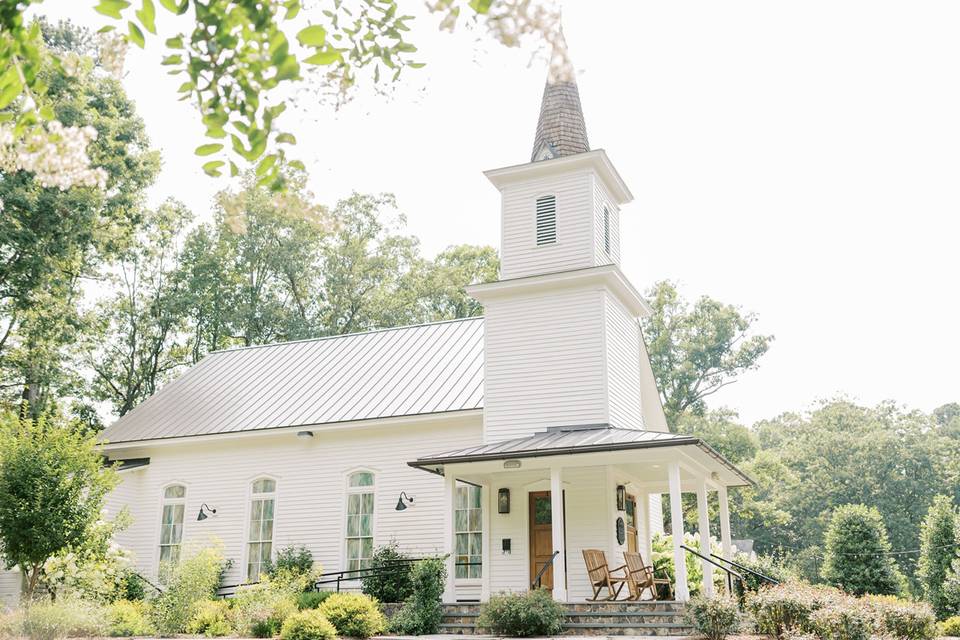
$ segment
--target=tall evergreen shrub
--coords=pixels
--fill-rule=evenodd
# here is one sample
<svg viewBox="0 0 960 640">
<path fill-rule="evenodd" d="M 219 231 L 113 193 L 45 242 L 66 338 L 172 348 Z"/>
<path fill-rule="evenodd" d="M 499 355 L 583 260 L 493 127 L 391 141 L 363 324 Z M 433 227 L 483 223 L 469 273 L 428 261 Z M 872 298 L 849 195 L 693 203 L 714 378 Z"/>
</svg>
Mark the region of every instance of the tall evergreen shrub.
<svg viewBox="0 0 960 640">
<path fill-rule="evenodd" d="M 900 591 L 904 581 L 890 552 L 891 547 L 883 520 L 877 509 L 863 505 L 843 505 L 835 509 L 825 536 L 825 551 L 822 576 L 825 581 L 851 594 L 860 595 L 868 594 L 893 595 Z"/>
<path fill-rule="evenodd" d="M 956 610 L 957 603 L 951 602 L 944 588 L 951 570 L 951 564 L 958 555 L 957 545 L 960 540 L 960 519 L 949 497 L 940 495 L 935 498 L 921 526 L 920 537 L 921 554 L 919 559 L 917 576 L 923 588 L 923 595 L 933 608 L 937 616 L 941 620 L 960 612 Z"/>
</svg>

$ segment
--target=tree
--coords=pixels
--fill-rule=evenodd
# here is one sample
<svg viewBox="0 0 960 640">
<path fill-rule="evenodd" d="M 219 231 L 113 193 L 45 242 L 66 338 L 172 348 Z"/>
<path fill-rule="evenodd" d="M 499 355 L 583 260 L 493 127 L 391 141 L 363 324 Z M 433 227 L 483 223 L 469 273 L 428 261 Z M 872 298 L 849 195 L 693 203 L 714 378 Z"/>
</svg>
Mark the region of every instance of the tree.
<svg viewBox="0 0 960 640">
<path fill-rule="evenodd" d="M 877 509 L 863 505 L 848 504 L 837 507 L 834 511 L 825 538 L 825 547 L 822 577 L 829 583 L 855 595 L 873 594 L 894 595 L 901 590 L 904 580 L 890 554 L 891 547 L 881 515 Z"/>
<path fill-rule="evenodd" d="M 468 284 L 485 283 L 494 281 L 498 278 L 500 262 L 497 251 L 492 247 L 466 244 L 448 247 L 433 260 L 426 272 L 423 294 L 423 301 L 426 306 L 426 315 L 433 320 L 443 320 L 470 317 L 482 314 L 482 306 L 477 300 L 466 294 L 464 286 Z"/>
<path fill-rule="evenodd" d="M 178 272 L 181 247 L 186 227 L 192 219 L 190 212 L 180 203 L 169 200 L 155 211 L 148 214 L 135 243 L 122 257 L 118 271 L 112 278 L 116 292 L 101 302 L 97 315 L 97 330 L 90 339 L 87 362 L 94 374 L 90 392 L 96 399 L 111 401 L 118 415 L 122 416 L 147 397 L 153 394 L 175 369 L 186 361 L 188 351 L 181 339 L 185 316 L 183 286 Z"/>
<path fill-rule="evenodd" d="M 66 346 L 76 343 L 87 326 L 77 307 L 83 281 L 99 276 L 99 271 L 129 245 L 141 218 L 144 189 L 152 182 L 160 165 L 157 153 L 150 150 L 143 124 L 117 81 L 102 74 L 89 61 L 68 73 L 40 44 L 40 63 L 35 72 L 46 87 L 45 96 L 53 113 L 64 126 L 89 127 L 97 136 L 88 149 L 91 160 L 103 170 L 106 190 L 91 186 L 66 189 L 43 183 L 34 172 L 0 167 L 0 201 L 3 207 L 4 224 L 0 226 L 0 384 L 8 398 L 22 397 L 34 417 L 49 407 L 54 397 L 75 392 L 78 378 L 66 363 Z M 63 25 L 47 33 L 56 47 L 83 41 L 85 31 Z"/>
<path fill-rule="evenodd" d="M 0 449 L 2 456 L 0 467 L 0 549 L 8 568 L 18 566 L 26 576 L 25 594 L 28 599 L 37 587 L 45 561 L 65 550 L 83 548 L 89 538 L 94 535 L 106 495 L 117 483 L 116 473 L 112 469 L 104 467 L 94 437 L 68 428 L 52 419 L 22 420 L 7 412 L 0 419 Z"/>
<path fill-rule="evenodd" d="M 702 415 L 706 409 L 704 399 L 736 381 L 737 376 L 756 367 L 759 359 L 768 349 L 773 336 L 750 335 L 750 328 L 756 319 L 753 314 L 744 314 L 735 306 L 723 304 L 706 296 L 699 299 L 692 307 L 680 297 L 675 285 L 667 280 L 655 284 L 646 295 L 654 311 L 642 324 L 648 351 L 668 421 L 672 426 L 677 418 L 686 411 Z"/>
<path fill-rule="evenodd" d="M 958 545 L 960 545 L 960 523 L 957 512 L 950 498 L 941 494 L 934 499 L 921 526 L 920 535 L 921 552 L 918 564 L 918 577 L 923 589 L 924 598 L 930 603 L 939 619 L 943 619 L 957 613 L 955 606 L 960 603 L 952 603 L 944 594 L 944 587 L 951 570 L 951 564 L 958 556 Z"/>
<path fill-rule="evenodd" d="M 758 450 L 759 446 L 756 435 L 747 428 L 735 422 L 736 414 L 728 410 L 715 410 L 702 415 L 684 414 L 678 417 L 675 425 L 676 433 L 694 435 L 702 439 L 733 463 L 738 464 L 753 459 Z"/>
</svg>

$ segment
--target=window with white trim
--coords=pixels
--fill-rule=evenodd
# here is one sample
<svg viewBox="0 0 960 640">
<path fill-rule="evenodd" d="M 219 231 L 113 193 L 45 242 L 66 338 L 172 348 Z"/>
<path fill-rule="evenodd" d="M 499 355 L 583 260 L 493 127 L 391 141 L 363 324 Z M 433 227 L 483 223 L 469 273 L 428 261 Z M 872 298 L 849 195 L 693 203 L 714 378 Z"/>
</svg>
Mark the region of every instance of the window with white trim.
<svg viewBox="0 0 960 640">
<path fill-rule="evenodd" d="M 482 491 L 480 487 L 459 482 L 456 489 L 456 498 L 454 514 L 456 559 L 455 564 L 455 577 L 459 579 L 478 579 L 482 577 Z"/>
<path fill-rule="evenodd" d="M 557 239 L 556 218 L 556 195 L 546 195 L 536 199 L 536 243 L 538 246 L 556 243 Z"/>
<path fill-rule="evenodd" d="M 603 239 L 605 252 L 609 255 L 611 251 L 610 222 L 610 213 L 608 207 L 604 205 L 603 210 Z"/>
<path fill-rule="evenodd" d="M 186 487 L 178 484 L 168 486 L 164 489 L 162 507 L 159 553 L 159 574 L 162 578 L 166 575 L 170 568 L 179 562 L 182 542 L 185 505 Z"/>
<path fill-rule="evenodd" d="M 247 552 L 246 578 L 248 582 L 256 582 L 271 558 L 276 500 L 276 481 L 269 478 L 260 478 L 253 482 L 251 488 L 251 494 Z"/>
<path fill-rule="evenodd" d="M 347 569 L 352 570 L 368 568 L 373 552 L 375 489 L 375 474 L 368 471 L 358 471 L 349 475 L 347 485 L 346 534 L 345 538 Z"/>
</svg>

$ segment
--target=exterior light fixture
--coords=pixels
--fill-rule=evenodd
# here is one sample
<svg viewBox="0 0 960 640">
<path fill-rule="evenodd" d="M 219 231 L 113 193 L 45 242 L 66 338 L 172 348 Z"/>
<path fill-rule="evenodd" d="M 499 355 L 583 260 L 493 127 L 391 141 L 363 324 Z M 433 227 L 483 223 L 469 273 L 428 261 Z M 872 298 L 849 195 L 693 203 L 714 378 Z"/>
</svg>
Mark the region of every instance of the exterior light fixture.
<svg viewBox="0 0 960 640">
<path fill-rule="evenodd" d="M 312 431 L 304 430 L 305 431 L 300 431 L 296 434 L 298 438 L 304 440 L 311 439 L 314 435 Z"/>
<path fill-rule="evenodd" d="M 398 502 L 395 508 L 396 511 L 403 511 L 408 508 L 407 503 L 413 506 L 414 499 L 406 494 L 403 490 L 399 497 Z"/>
<path fill-rule="evenodd" d="M 713 471 L 711 474 L 711 479 L 715 481 L 719 481 L 720 479 L 720 475 L 717 471 Z"/>
<path fill-rule="evenodd" d="M 498 514 L 510 514 L 510 492 L 509 488 L 500 488 L 498 491 Z M 505 550 L 509 552 L 509 549 Z"/>
<path fill-rule="evenodd" d="M 201 507 L 197 517 L 197 521 L 202 521 L 213 515 L 217 514 L 217 509 L 209 507 L 206 503 L 202 503 Z"/>
<path fill-rule="evenodd" d="M 504 469 L 517 469 L 521 467 L 521 460 L 508 460 L 504 461 L 503 466 Z"/>
<path fill-rule="evenodd" d="M 625 485 L 617 485 L 616 489 L 616 493 L 617 511 L 625 511 L 626 506 L 626 502 Z"/>
</svg>

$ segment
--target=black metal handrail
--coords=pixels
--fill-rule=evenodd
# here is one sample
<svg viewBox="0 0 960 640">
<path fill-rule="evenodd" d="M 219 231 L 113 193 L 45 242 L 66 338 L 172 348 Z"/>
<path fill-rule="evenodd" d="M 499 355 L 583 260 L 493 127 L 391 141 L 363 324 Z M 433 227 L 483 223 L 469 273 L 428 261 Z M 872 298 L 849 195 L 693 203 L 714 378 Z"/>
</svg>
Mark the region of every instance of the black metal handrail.
<svg viewBox="0 0 960 640">
<path fill-rule="evenodd" d="M 542 581 L 542 577 L 546 570 L 553 565 L 555 559 L 560 552 L 558 551 L 554 551 L 550 558 L 541 568 L 534 579 L 531 584 L 531 589 L 536 589 L 541 587 Z"/>
<path fill-rule="evenodd" d="M 713 553 L 710 553 L 711 556 L 723 562 L 725 562 L 740 570 L 748 573 L 771 585 L 778 585 L 781 583 L 777 580 L 734 561 Z"/>
<path fill-rule="evenodd" d="M 729 593 L 733 594 L 733 578 L 736 577 L 740 581 L 741 585 L 745 585 L 745 580 L 742 575 L 689 547 L 685 545 L 680 545 L 680 547 L 695 556 L 726 572 L 727 585 Z"/>
<path fill-rule="evenodd" d="M 328 572 L 319 575 L 314 583 L 314 590 L 320 590 L 320 585 L 331 584 L 336 584 L 336 591 L 340 593 L 342 582 L 349 582 L 382 575 L 396 571 L 399 567 L 418 562 L 424 558 L 400 558 L 387 561 L 384 566 L 368 567 L 350 570 L 343 570 Z"/>
</svg>

